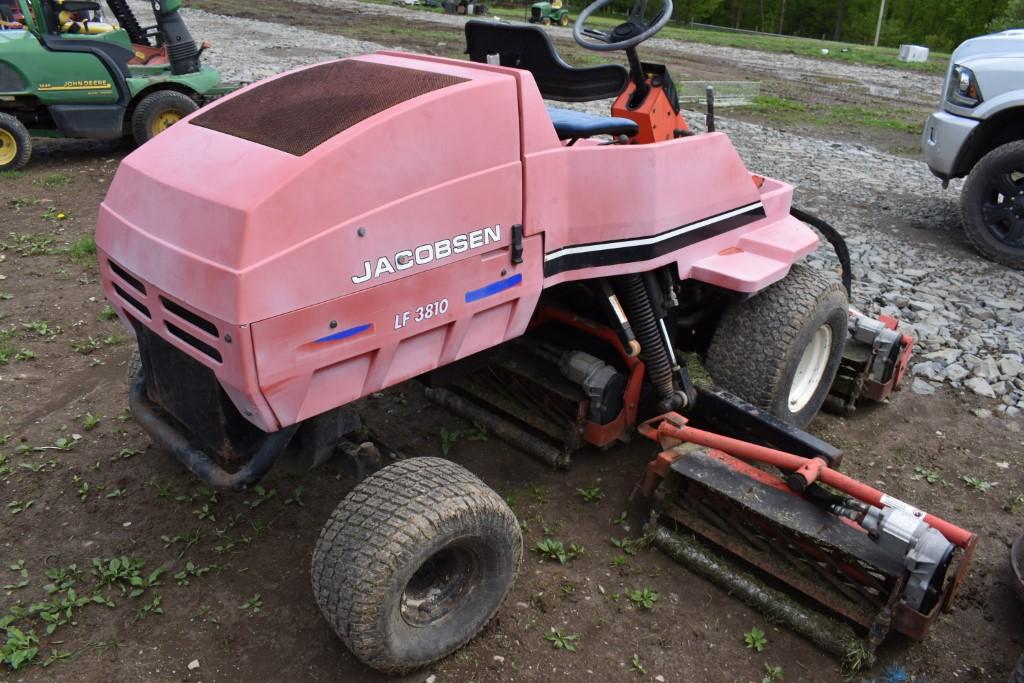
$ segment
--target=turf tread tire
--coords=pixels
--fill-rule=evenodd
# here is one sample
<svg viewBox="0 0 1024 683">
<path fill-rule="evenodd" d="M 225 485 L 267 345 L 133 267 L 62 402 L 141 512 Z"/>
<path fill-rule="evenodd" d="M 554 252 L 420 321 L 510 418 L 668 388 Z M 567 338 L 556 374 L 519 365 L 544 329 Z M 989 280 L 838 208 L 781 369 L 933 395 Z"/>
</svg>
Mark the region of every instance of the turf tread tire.
<svg viewBox="0 0 1024 683">
<path fill-rule="evenodd" d="M 31 158 L 32 150 L 31 135 L 25 126 L 15 117 L 6 113 L 0 113 L 0 129 L 6 131 L 14 138 L 18 149 L 16 154 L 12 161 L 0 167 L 0 171 L 15 171 L 24 167 Z"/>
<path fill-rule="evenodd" d="M 314 593 L 323 614 L 348 649 L 369 666 L 391 674 L 407 672 L 434 662 L 465 645 L 492 618 L 506 597 L 522 560 L 522 535 L 516 518 L 502 498 L 466 469 L 440 458 L 411 458 L 385 467 L 358 484 L 339 504 L 323 528 L 313 554 L 311 574 Z M 465 535 L 467 530 L 491 536 L 502 550 L 496 571 L 480 572 L 487 585 L 474 592 L 484 597 L 462 612 L 474 612 L 461 619 L 462 613 L 451 614 L 443 620 L 458 633 L 442 633 L 427 647 L 416 647 L 399 637 L 405 627 L 394 618 L 403 588 L 423 557 L 433 553 L 432 544 L 454 533 Z"/>
<path fill-rule="evenodd" d="M 722 317 L 710 343 L 705 359 L 705 368 L 717 384 L 757 407 L 765 410 L 798 427 L 805 427 L 821 407 L 838 369 L 847 333 L 848 299 L 842 283 L 832 275 L 803 264 L 793 265 L 787 276 L 753 297 L 729 308 Z M 790 412 L 787 405 L 790 377 L 803 350 L 800 337 L 808 327 L 818 328 L 824 311 L 832 327 L 833 347 L 818 389 L 803 409 L 797 413 Z"/>
<path fill-rule="evenodd" d="M 1016 162 L 1024 170 L 1024 141 L 1015 141 L 1000 146 L 985 154 L 972 169 L 965 182 L 961 193 L 960 204 L 960 214 L 965 237 L 972 246 L 982 255 L 988 259 L 1014 269 L 1024 270 L 1024 249 L 1014 250 L 1009 246 L 1001 244 L 989 231 L 981 214 L 981 205 L 986 188 L 988 174 L 994 170 L 1002 167 L 1010 160 L 1016 157 Z"/>
<path fill-rule="evenodd" d="M 154 137 L 151 133 L 152 125 L 157 116 L 169 109 L 181 112 L 184 117 L 199 109 L 195 101 L 184 93 L 174 90 L 159 90 L 145 95 L 138 103 L 131 116 L 131 126 L 133 139 L 137 145 L 141 146 Z"/>
</svg>

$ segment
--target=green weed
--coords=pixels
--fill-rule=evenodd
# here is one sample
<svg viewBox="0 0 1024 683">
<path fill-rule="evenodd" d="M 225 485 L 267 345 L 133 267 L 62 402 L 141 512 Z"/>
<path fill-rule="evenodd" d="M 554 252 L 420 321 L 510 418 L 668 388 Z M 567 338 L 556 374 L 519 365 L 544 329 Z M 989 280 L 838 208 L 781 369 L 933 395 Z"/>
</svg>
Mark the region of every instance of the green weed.
<svg viewBox="0 0 1024 683">
<path fill-rule="evenodd" d="M 963 475 L 961 478 L 969 487 L 981 493 L 986 493 L 991 489 L 994 484 L 995 483 L 987 481 L 975 476 L 969 475 Z"/>
<path fill-rule="evenodd" d="M 576 492 L 582 499 L 584 503 L 596 502 L 603 498 L 604 494 L 600 487 L 596 486 L 585 488 L 577 488 Z"/>
<path fill-rule="evenodd" d="M 576 652 L 579 639 L 579 634 L 564 634 L 558 629 L 551 627 L 549 631 L 544 635 L 544 639 L 552 643 L 552 647 L 557 650 L 563 650 L 571 652 Z"/>
<path fill-rule="evenodd" d="M 752 627 L 749 631 L 744 634 L 744 641 L 747 648 L 759 652 L 763 651 L 767 644 L 767 639 L 764 631 L 757 627 Z"/>
<path fill-rule="evenodd" d="M 453 444 L 459 441 L 486 441 L 488 437 L 486 430 L 482 425 L 475 423 L 472 428 L 460 430 L 450 431 L 443 427 L 440 429 L 441 445 L 441 451 L 444 456 L 448 455 Z"/>
<path fill-rule="evenodd" d="M 660 597 L 660 594 L 646 587 L 638 590 L 633 590 L 628 592 L 628 598 L 636 607 L 647 610 L 651 610 Z"/>
<path fill-rule="evenodd" d="M 584 547 L 575 543 L 570 543 L 568 550 L 562 541 L 549 538 L 545 538 L 534 546 L 533 551 L 546 559 L 555 560 L 564 565 L 580 556 L 584 553 Z"/>
</svg>

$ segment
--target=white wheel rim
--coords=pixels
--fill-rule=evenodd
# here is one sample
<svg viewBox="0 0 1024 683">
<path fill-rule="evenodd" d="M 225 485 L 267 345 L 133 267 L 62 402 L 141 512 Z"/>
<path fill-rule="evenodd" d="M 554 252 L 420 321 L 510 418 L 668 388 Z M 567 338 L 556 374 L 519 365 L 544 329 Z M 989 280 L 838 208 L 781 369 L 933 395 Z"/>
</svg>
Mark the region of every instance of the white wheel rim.
<svg viewBox="0 0 1024 683">
<path fill-rule="evenodd" d="M 829 325 L 824 324 L 817 329 L 809 344 L 804 350 L 797 367 L 796 372 L 789 391 L 788 404 L 789 410 L 794 413 L 800 412 L 808 403 L 814 394 L 822 379 L 829 359 L 832 342 L 832 332 Z"/>
</svg>

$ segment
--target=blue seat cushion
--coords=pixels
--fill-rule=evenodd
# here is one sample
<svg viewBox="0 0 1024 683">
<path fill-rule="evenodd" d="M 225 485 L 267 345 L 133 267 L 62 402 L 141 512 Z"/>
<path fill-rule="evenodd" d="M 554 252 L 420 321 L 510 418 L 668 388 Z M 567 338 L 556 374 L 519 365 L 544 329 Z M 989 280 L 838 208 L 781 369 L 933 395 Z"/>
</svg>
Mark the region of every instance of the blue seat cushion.
<svg viewBox="0 0 1024 683">
<path fill-rule="evenodd" d="M 624 118 L 599 116 L 572 110 L 548 106 L 547 109 L 559 139 L 585 138 L 596 135 L 620 135 L 635 136 L 638 132 L 638 126 L 634 121 Z"/>
</svg>

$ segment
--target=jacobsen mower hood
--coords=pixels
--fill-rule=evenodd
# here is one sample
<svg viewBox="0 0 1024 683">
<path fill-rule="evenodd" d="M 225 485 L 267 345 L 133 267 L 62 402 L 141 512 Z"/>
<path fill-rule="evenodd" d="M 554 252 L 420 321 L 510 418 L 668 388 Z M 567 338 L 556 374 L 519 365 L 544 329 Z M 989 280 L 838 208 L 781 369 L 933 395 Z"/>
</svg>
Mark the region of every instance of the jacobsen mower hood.
<svg viewBox="0 0 1024 683">
<path fill-rule="evenodd" d="M 322 302 L 465 257 L 471 246 L 503 238 L 511 225 L 521 221 L 522 205 L 518 96 L 515 78 L 494 71 L 381 54 L 330 62 L 287 73 L 239 91 L 194 114 L 128 156 L 121 165 L 100 211 L 96 238 L 103 256 L 167 293 L 229 324 L 245 324 L 273 317 L 311 303 Z M 488 125 L 462 125 L 469 117 Z"/>
</svg>

